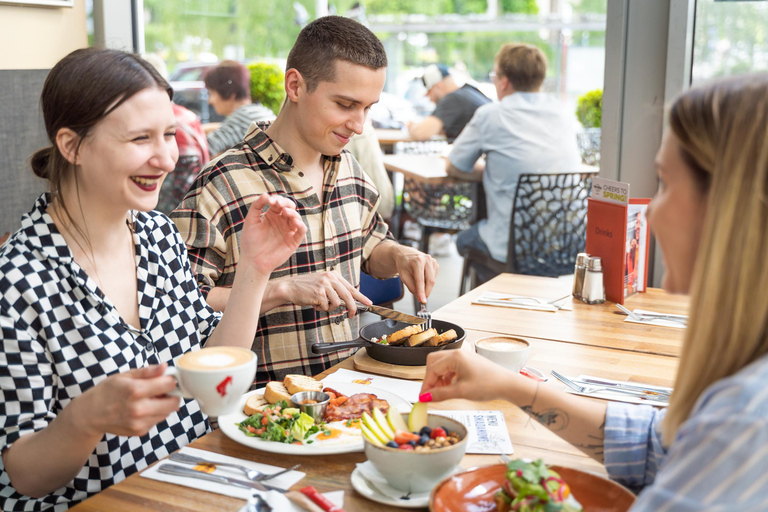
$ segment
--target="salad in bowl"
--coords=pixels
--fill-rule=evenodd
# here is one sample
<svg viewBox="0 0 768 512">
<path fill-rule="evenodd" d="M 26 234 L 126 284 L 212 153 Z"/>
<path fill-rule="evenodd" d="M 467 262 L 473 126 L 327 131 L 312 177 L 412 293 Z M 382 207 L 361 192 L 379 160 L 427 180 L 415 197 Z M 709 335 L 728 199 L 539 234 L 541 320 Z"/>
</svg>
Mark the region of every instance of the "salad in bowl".
<svg viewBox="0 0 768 512">
<path fill-rule="evenodd" d="M 511 511 L 520 512 L 579 512 L 583 510 L 581 505 L 573 496 L 567 483 L 562 479 L 558 473 L 551 469 L 540 459 L 533 462 L 528 462 L 519 459 L 508 462 L 502 489 L 495 496 L 498 512 L 505 512 Z"/>
</svg>

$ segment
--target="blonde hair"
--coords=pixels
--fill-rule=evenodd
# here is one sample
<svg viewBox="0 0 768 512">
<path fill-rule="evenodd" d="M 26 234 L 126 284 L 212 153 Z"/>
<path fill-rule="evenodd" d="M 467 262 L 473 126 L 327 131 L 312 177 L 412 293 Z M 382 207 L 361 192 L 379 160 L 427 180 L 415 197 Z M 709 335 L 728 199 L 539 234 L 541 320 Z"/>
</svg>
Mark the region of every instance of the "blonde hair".
<svg viewBox="0 0 768 512">
<path fill-rule="evenodd" d="M 499 73 L 507 78 L 515 90 L 519 92 L 538 92 L 546 78 L 547 66 L 547 59 L 545 55 L 540 49 L 533 45 L 518 43 L 509 43 L 502 46 L 496 55 L 495 60 Z"/>
<path fill-rule="evenodd" d="M 679 140 L 682 154 L 707 194 L 707 211 L 691 287 L 691 309 L 674 390 L 663 427 L 664 444 L 671 445 L 681 425 L 690 415 L 695 403 L 708 386 L 735 373 L 768 353 L 768 235 L 768 76 L 763 74 L 723 80 L 690 90 L 677 99 L 669 113 L 670 127 Z"/>
</svg>

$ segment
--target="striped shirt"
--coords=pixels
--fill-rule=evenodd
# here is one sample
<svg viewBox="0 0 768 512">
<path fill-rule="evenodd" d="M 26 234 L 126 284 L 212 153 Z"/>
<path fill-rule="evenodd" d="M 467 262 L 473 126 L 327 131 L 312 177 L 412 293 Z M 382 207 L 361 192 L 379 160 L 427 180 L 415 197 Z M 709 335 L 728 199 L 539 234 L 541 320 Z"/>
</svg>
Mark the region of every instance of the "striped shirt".
<svg viewBox="0 0 768 512">
<path fill-rule="evenodd" d="M 706 389 L 681 427 L 673 444 L 666 449 L 661 442 L 661 424 L 666 411 L 646 406 L 634 406 L 612 402 L 608 404 L 604 442 L 606 467 L 611 477 L 636 490 L 643 489 L 631 511 L 667 512 L 720 511 L 768 511 L 768 380 L 768 357 L 763 357 L 734 375 L 717 382 Z"/>
<path fill-rule="evenodd" d="M 239 255 L 239 236 L 248 207 L 262 193 L 282 195 L 293 200 L 308 229 L 305 240 L 287 262 L 273 271 L 271 279 L 328 271 L 337 272 L 355 287 L 359 287 L 360 273 L 373 249 L 388 236 L 388 227 L 377 212 L 379 193 L 349 152 L 326 157 L 322 203 L 300 170 L 294 167 L 292 158 L 264 133 L 267 124 L 253 126 L 243 142 L 207 166 L 200 174 L 180 206 L 171 215 L 186 242 L 193 271 L 205 296 L 213 286 L 232 286 Z M 324 356 L 311 353 L 312 343 L 349 341 L 357 337 L 358 319 L 349 320 L 343 307 L 331 312 L 317 311 L 313 308 L 286 304 L 262 315 L 253 346 L 258 358 L 257 384 L 282 379 L 288 373 L 317 374 L 349 355 L 349 349 Z"/>
<path fill-rule="evenodd" d="M 207 137 L 208 144 L 211 155 L 217 155 L 238 144 L 248 132 L 252 123 L 271 121 L 275 119 L 275 115 L 271 110 L 259 103 L 252 103 L 240 107 L 223 121 L 218 129 L 208 134 Z"/>
</svg>

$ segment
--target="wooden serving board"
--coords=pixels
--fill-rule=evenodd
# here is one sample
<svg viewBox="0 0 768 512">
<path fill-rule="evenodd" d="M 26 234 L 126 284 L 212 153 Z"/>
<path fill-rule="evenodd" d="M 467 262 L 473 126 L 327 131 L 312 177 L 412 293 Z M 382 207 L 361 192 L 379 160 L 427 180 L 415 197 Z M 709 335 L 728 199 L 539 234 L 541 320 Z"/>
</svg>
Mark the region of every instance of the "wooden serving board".
<svg viewBox="0 0 768 512">
<path fill-rule="evenodd" d="M 373 373 L 381 375 L 413 380 L 423 380 L 425 376 L 426 366 L 410 366 L 396 365 L 379 361 L 372 358 L 368 355 L 365 348 L 361 348 L 354 354 L 353 359 L 355 369 L 360 371 Z"/>
</svg>

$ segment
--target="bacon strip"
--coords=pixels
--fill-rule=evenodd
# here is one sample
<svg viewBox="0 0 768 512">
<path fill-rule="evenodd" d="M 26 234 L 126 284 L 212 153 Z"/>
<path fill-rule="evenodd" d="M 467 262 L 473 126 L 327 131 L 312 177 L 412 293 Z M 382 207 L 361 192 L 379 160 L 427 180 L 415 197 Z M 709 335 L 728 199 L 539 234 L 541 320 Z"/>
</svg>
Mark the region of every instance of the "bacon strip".
<svg viewBox="0 0 768 512">
<path fill-rule="evenodd" d="M 371 414 L 374 408 L 379 408 L 384 413 L 388 412 L 389 405 L 386 400 L 379 399 L 376 395 L 368 393 L 360 393 L 350 396 L 344 403 L 339 405 L 329 404 L 323 420 L 327 422 L 360 418 L 365 411 Z"/>
</svg>

